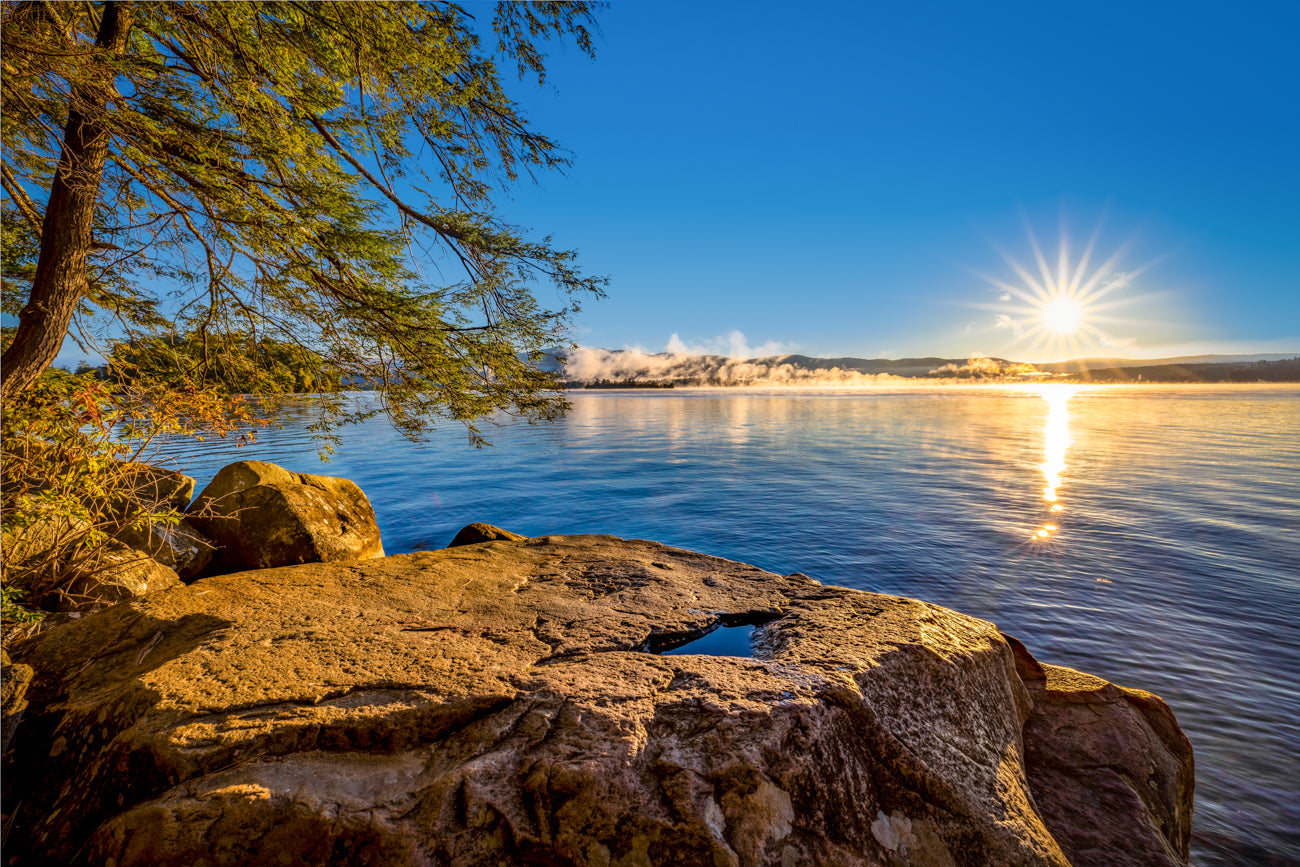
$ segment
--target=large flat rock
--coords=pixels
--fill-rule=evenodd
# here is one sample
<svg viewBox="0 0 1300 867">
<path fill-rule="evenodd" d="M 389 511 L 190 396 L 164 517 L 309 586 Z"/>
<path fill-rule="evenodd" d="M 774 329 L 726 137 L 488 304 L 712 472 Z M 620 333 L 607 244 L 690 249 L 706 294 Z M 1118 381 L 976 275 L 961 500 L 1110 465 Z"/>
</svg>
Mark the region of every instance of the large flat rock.
<svg viewBox="0 0 1300 867">
<path fill-rule="evenodd" d="M 844 589 L 647 542 L 582 536 L 499 541 L 349 564 L 319 563 L 223 575 L 130 601 L 18 644 L 14 658 L 36 672 L 4 773 L 6 812 L 15 812 L 5 859 L 34 864 L 362 864 L 1063 865 L 1062 826 L 1045 823 L 1031 780 L 1087 795 L 1090 776 L 1070 773 L 1073 753 L 1061 746 L 1044 774 L 1026 767 L 1026 720 L 1039 719 L 1033 746 L 1041 751 L 1065 738 L 1026 651 L 1014 649 L 992 624 L 926 603 Z M 1131 833 L 1085 834 L 1069 839 L 1090 857 L 1154 833 L 1164 848 L 1141 863 L 1185 863 L 1187 843 L 1160 823 L 1179 808 L 1165 788 L 1136 780 L 1131 791 L 1147 811 L 1122 802 Z M 751 657 L 655 654 L 719 624 L 755 623 Z M 1173 752 L 1181 735 L 1167 710 L 1150 703 L 1151 723 L 1139 712 L 1117 736 Z M 1099 734 L 1077 752 L 1089 763 L 1110 748 Z M 1052 700 L 1072 714 L 1080 709 L 1056 691 Z M 1047 716 L 1034 717 L 1034 690 Z"/>
</svg>

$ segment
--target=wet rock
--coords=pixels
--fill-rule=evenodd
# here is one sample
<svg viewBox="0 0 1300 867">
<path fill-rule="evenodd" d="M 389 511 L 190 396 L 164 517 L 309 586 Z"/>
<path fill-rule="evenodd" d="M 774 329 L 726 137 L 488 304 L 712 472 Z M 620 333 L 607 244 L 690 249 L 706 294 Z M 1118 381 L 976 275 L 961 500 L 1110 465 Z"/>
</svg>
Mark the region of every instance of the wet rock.
<svg viewBox="0 0 1300 867">
<path fill-rule="evenodd" d="M 1036 714 L 1011 646 L 992 625 L 927 603 L 837 588 L 647 542 L 578 535 L 480 544 L 344 565 L 320 563 L 226 575 L 132 601 L 18 643 L 18 657 L 41 673 L 29 692 L 32 704 L 4 773 L 5 802 L 23 801 L 5 852 L 30 864 L 228 864 L 295 863 L 683 865 L 1067 865 L 1067 855 L 1037 806 L 1021 730 Z M 647 653 L 643 649 L 697 635 L 723 622 L 756 623 L 752 658 Z M 1146 741 L 1109 745 L 1099 736 L 1079 750 L 1061 745 L 1061 763 L 1109 761 Z M 1176 812 L 1185 790 L 1152 809 Z M 1122 729 L 1115 738 L 1145 738 L 1147 731 Z"/>
<path fill-rule="evenodd" d="M 447 546 L 449 548 L 492 541 L 521 541 L 527 539 L 528 537 L 485 523 L 476 522 L 468 525 L 461 529 Z"/>
<path fill-rule="evenodd" d="M 347 479 L 292 472 L 270 463 L 243 460 L 223 468 L 190 507 L 187 516 L 190 523 L 216 543 L 218 550 L 208 571 L 218 573 L 314 562 L 350 562 L 384 556 L 373 508 L 358 486 Z"/>
</svg>

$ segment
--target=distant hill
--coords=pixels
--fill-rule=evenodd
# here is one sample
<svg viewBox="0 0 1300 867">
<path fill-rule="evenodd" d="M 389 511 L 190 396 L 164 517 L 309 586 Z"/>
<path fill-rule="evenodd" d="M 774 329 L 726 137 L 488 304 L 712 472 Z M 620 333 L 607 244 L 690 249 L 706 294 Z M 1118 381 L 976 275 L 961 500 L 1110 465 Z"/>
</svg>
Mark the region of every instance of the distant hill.
<svg viewBox="0 0 1300 867">
<path fill-rule="evenodd" d="M 1049 363 L 1034 363 L 1039 370 L 1055 373 L 1077 373 L 1085 370 L 1094 371 L 1104 369 L 1123 369 L 1144 367 L 1202 365 L 1207 364 L 1230 364 L 1263 361 L 1281 361 L 1291 359 L 1296 353 L 1284 354 L 1267 354 L 1225 355 L 1202 355 L 1173 357 L 1150 359 L 1114 358 L 1088 358 Z"/>
<path fill-rule="evenodd" d="M 1300 357 L 1272 360 L 1218 363 L 1146 364 L 1139 366 L 1092 368 L 1062 375 L 1072 382 L 1134 383 L 1139 382 L 1168 383 L 1241 383 L 1264 382 L 1300 382 Z"/>
<path fill-rule="evenodd" d="M 851 370 L 866 374 L 890 374 L 896 376 L 910 377 L 927 376 L 930 372 L 949 364 L 964 365 L 968 359 L 948 359 L 937 357 L 890 359 L 865 359 L 849 357 L 821 358 L 793 354 L 755 359 L 755 361 L 764 363 L 789 364 L 801 369 L 812 370 L 828 370 L 832 369 Z M 1001 359 L 992 359 L 1001 363 L 1007 363 Z"/>
</svg>

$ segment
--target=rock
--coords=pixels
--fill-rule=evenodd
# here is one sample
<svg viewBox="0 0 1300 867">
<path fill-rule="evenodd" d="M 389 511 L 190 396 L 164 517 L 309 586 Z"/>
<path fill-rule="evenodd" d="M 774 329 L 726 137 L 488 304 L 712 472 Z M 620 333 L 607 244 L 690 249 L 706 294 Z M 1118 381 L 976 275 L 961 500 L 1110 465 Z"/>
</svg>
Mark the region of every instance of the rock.
<svg viewBox="0 0 1300 867">
<path fill-rule="evenodd" d="M 180 473 L 140 462 L 123 462 L 121 466 L 121 493 L 112 498 L 111 511 L 116 524 L 110 530 L 114 538 L 173 570 L 185 581 L 197 577 L 214 557 L 215 545 L 185 518 L 183 513 L 193 497 L 196 480 Z"/>
<path fill-rule="evenodd" d="M 3 661 L 0 665 L 0 739 L 0 752 L 6 752 L 17 725 L 27 705 L 26 694 L 34 673 L 32 668 L 28 665 L 12 663 L 7 652 L 4 652 Z"/>
<path fill-rule="evenodd" d="M 189 508 L 188 521 L 213 540 L 219 548 L 209 570 L 215 573 L 274 567 L 312 562 L 347 562 L 383 557 L 382 543 L 372 507 L 358 486 L 346 479 L 291 472 L 273 464 L 257 461 L 242 461 L 224 467 Z"/>
<path fill-rule="evenodd" d="M 59 515 L 52 517 L 38 515 L 31 522 L 20 526 L 5 526 L 0 533 L 0 556 L 8 571 L 25 562 L 36 560 L 53 562 L 59 559 L 59 551 L 67 545 L 68 540 L 80 537 L 93 530 L 91 524 L 79 516 L 71 515 Z"/>
<path fill-rule="evenodd" d="M 1165 702 L 1150 693 L 1116 686 L 1094 676 L 1063 667 L 1038 664 L 1017 640 L 1007 638 L 1020 657 L 1017 668 L 1035 705 L 1023 732 L 1029 781 L 1043 819 L 1074 867 L 1134 867 L 1187 864 L 1189 858 L 1193 786 L 1193 756 L 1191 746 Z"/>
<path fill-rule="evenodd" d="M 182 581 L 189 581 L 199 576 L 213 559 L 216 548 L 215 543 L 195 527 L 190 520 L 176 513 L 169 515 L 159 516 L 160 520 L 133 523 L 119 529 L 114 537 L 134 549 L 144 553 L 163 565 L 174 570 Z"/>
<path fill-rule="evenodd" d="M 447 547 L 452 548 L 460 546 L 492 541 L 524 541 L 527 537 L 486 523 L 474 522 L 461 529 Z"/>
<path fill-rule="evenodd" d="M 140 462 L 124 462 L 120 464 L 122 492 L 114 501 L 119 510 L 130 513 L 141 508 L 156 511 L 171 509 L 182 511 L 186 508 L 193 496 L 196 483 L 194 479 L 179 472 Z"/>
<path fill-rule="evenodd" d="M 70 577 L 56 609 L 61 612 L 90 610 L 159 590 L 180 586 L 182 582 L 174 570 L 154 560 L 145 554 L 110 538 L 88 559 L 71 570 Z"/>
<path fill-rule="evenodd" d="M 0 549 L 9 575 L 26 570 L 28 574 L 19 582 L 31 603 L 63 612 L 86 610 L 180 584 L 180 579 L 175 571 L 115 539 L 98 534 L 101 541 L 91 545 L 81 540 L 96 533 L 91 524 L 77 517 L 65 515 L 43 520 L 4 533 L 0 538 Z"/>
<path fill-rule="evenodd" d="M 1059 720 L 1056 693 L 1077 695 L 1045 676 L 1041 712 L 1017 670 L 1029 666 L 991 624 L 922 602 L 837 588 L 647 542 L 581 535 L 492 542 L 347 565 L 320 563 L 226 575 L 129 602 L 16 643 L 15 657 L 39 672 L 3 778 L 5 803 L 23 803 L 5 843 L 6 856 L 30 864 L 239 864 L 284 863 L 491 865 L 1067 865 L 1061 841 L 1081 839 L 1068 824 L 1046 824 L 1037 805 L 1042 784 L 1050 799 L 1087 791 L 1090 768 L 1122 765 L 1145 746 L 1169 742 L 1173 717 L 1152 702 L 1104 738 L 1098 720 L 1079 744 L 1048 724 L 1060 751 L 1027 766 L 1026 739 L 1039 751 L 1051 738 L 1022 734 L 1027 722 Z M 1190 789 L 1190 762 L 1166 786 L 1151 786 L 1148 814 L 1112 813 L 1124 826 L 1097 840 L 1104 863 L 1124 863 L 1129 842 L 1145 834 L 1152 816 L 1179 815 Z M 752 657 L 655 654 L 714 627 L 753 624 Z M 1036 785 L 1034 769 L 1051 766 L 1064 775 Z"/>
</svg>

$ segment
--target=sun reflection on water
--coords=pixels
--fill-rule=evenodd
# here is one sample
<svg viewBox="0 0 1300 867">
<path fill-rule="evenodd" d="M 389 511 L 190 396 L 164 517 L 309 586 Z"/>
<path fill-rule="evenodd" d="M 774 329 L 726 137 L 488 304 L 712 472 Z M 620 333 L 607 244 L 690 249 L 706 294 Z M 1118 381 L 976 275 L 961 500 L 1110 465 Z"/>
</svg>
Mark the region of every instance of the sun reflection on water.
<svg viewBox="0 0 1300 867">
<path fill-rule="evenodd" d="M 1044 461 L 1041 467 L 1045 482 L 1042 494 L 1044 500 L 1050 504 L 1049 511 L 1056 514 L 1065 510 L 1060 500 L 1059 490 L 1063 484 L 1062 474 L 1067 468 L 1065 458 L 1070 442 L 1068 402 L 1078 389 L 1067 385 L 1043 385 L 1039 391 L 1040 395 L 1048 404 L 1049 409 L 1044 427 Z M 1044 523 L 1034 534 L 1035 539 L 1046 540 L 1059 529 L 1057 523 Z"/>
</svg>

